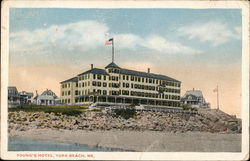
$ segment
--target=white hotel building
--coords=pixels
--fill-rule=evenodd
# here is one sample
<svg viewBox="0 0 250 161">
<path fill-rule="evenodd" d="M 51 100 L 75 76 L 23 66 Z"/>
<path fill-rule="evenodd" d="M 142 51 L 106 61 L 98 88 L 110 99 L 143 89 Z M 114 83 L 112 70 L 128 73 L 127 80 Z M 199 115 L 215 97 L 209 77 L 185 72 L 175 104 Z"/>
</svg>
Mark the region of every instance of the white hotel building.
<svg viewBox="0 0 250 161">
<path fill-rule="evenodd" d="M 74 77 L 64 81 L 60 82 L 61 86 L 61 95 L 60 99 L 63 104 L 87 104 L 97 102 L 103 102 L 109 104 L 139 104 L 153 106 L 176 107 L 180 107 L 180 92 L 181 82 L 167 76 L 156 74 L 150 73 L 150 69 L 148 69 L 148 72 L 143 72 L 125 69 L 118 66 L 112 62 L 103 69 L 93 68 L 93 65 L 91 63 L 91 69 L 85 72 L 81 73 Z"/>
</svg>

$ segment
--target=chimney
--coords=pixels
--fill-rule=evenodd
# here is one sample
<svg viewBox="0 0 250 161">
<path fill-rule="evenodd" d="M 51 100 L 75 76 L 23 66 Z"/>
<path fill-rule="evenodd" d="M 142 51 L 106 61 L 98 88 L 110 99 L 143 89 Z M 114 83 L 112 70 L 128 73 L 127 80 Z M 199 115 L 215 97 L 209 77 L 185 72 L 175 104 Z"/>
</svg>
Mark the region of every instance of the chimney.
<svg viewBox="0 0 250 161">
<path fill-rule="evenodd" d="M 148 73 L 150 73 L 150 68 L 148 68 Z"/>
<path fill-rule="evenodd" d="M 91 71 L 93 68 L 93 64 L 91 64 Z"/>
<path fill-rule="evenodd" d="M 38 91 L 36 89 L 36 95 L 38 95 Z"/>
<path fill-rule="evenodd" d="M 193 90 L 194 92 L 194 87 Z"/>
</svg>

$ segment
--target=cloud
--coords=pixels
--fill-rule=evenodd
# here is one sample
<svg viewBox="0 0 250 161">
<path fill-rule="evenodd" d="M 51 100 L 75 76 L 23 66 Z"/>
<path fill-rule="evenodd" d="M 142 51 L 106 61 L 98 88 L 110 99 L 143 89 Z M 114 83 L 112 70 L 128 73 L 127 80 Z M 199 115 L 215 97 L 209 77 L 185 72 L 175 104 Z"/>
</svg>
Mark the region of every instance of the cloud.
<svg viewBox="0 0 250 161">
<path fill-rule="evenodd" d="M 54 25 L 44 29 L 39 29 L 32 31 L 23 31 L 15 33 L 10 33 L 10 43 L 11 47 L 14 51 L 19 50 L 19 51 L 28 50 L 33 50 L 35 51 L 44 50 L 56 47 L 62 47 L 68 50 L 72 49 L 76 47 L 80 47 L 80 49 L 86 51 L 95 48 L 99 45 L 103 44 L 105 34 L 108 30 L 108 28 L 105 24 L 101 24 L 97 22 L 93 21 L 82 21 L 80 22 L 67 24 L 65 25 Z"/>
<path fill-rule="evenodd" d="M 135 50 L 136 49 L 139 47 L 149 50 L 155 51 L 166 54 L 197 54 L 201 53 L 201 51 L 188 47 L 176 42 L 173 42 L 164 37 L 156 35 L 150 35 L 144 38 L 140 37 L 136 35 L 130 34 L 119 34 L 114 36 L 117 42 L 119 42 L 118 45 L 119 48 L 127 48 Z"/>
<path fill-rule="evenodd" d="M 142 44 L 143 46 L 157 51 L 166 53 L 171 54 L 181 53 L 186 54 L 197 54 L 201 53 L 201 51 L 193 49 L 189 47 L 182 45 L 181 44 L 176 42 L 172 42 L 167 39 L 160 36 L 154 35 L 150 35 L 152 36 L 147 37 L 145 42 Z"/>
<path fill-rule="evenodd" d="M 20 54 L 30 53 L 31 54 L 53 54 L 61 52 L 68 53 L 77 52 L 79 53 L 88 52 L 92 50 L 102 51 L 105 46 L 104 45 L 105 40 L 106 40 L 112 36 L 115 40 L 115 47 L 122 49 L 128 49 L 133 51 L 138 50 L 138 51 L 145 50 L 151 50 L 155 52 L 159 52 L 165 54 L 196 54 L 201 52 L 176 42 L 173 42 L 164 37 L 157 35 L 148 35 L 144 37 L 129 33 L 124 33 L 118 34 L 110 33 L 109 28 L 106 24 L 95 21 L 81 21 L 79 22 L 60 25 L 44 26 L 44 28 L 31 31 L 23 31 L 12 33 L 10 35 L 10 49 L 11 53 Z"/>
<path fill-rule="evenodd" d="M 187 26 L 180 27 L 177 29 L 179 37 L 180 36 L 188 36 L 188 39 L 198 39 L 202 42 L 207 42 L 211 44 L 213 46 L 217 46 L 222 45 L 232 40 L 233 39 L 240 39 L 240 35 L 241 27 L 239 26 L 234 29 L 230 29 L 230 27 L 225 24 L 218 22 L 207 22 L 207 23 L 200 24 L 202 23 L 197 23 Z"/>
</svg>

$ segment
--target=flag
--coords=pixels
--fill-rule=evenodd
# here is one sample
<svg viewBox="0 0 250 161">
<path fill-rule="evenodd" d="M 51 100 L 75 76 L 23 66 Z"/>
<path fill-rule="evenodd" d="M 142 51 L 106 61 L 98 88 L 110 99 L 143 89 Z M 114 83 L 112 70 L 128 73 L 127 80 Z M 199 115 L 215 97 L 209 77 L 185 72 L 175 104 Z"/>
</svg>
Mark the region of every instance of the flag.
<svg viewBox="0 0 250 161">
<path fill-rule="evenodd" d="M 105 42 L 105 45 L 111 45 L 113 42 L 113 38 L 110 39 Z"/>
<path fill-rule="evenodd" d="M 212 91 L 214 92 L 218 92 L 218 88 L 216 88 Z"/>
</svg>

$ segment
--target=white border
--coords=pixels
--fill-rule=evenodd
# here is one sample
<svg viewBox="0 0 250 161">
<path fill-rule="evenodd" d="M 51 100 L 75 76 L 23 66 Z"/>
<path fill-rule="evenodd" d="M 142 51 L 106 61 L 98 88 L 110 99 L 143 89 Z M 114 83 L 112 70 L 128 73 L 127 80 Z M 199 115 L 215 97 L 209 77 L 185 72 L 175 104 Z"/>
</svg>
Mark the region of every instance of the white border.
<svg viewBox="0 0 250 161">
<path fill-rule="evenodd" d="M 51 8 L 192 8 L 196 9 L 221 8 L 242 9 L 242 83 L 242 128 L 243 126 L 242 135 L 242 152 L 236 153 L 223 153 L 213 152 L 209 153 L 199 152 L 77 152 L 77 154 L 92 154 L 96 157 L 92 160 L 167 160 L 246 160 L 249 156 L 249 82 L 249 3 L 245 1 L 73 1 L 31 1 L 10 1 L 2 1 L 2 10 L 1 43 L 2 41 L 1 62 L 1 158 L 6 159 L 26 159 L 24 160 L 35 159 L 43 160 L 48 159 L 58 159 L 71 160 L 77 158 L 52 158 L 48 157 L 38 158 L 17 158 L 16 155 L 23 152 L 8 152 L 7 149 L 7 88 L 8 84 L 9 42 L 9 8 Z M 25 152 L 25 154 L 66 154 L 75 154 L 75 152 Z M 86 159 L 91 160 L 91 157 Z"/>
</svg>

